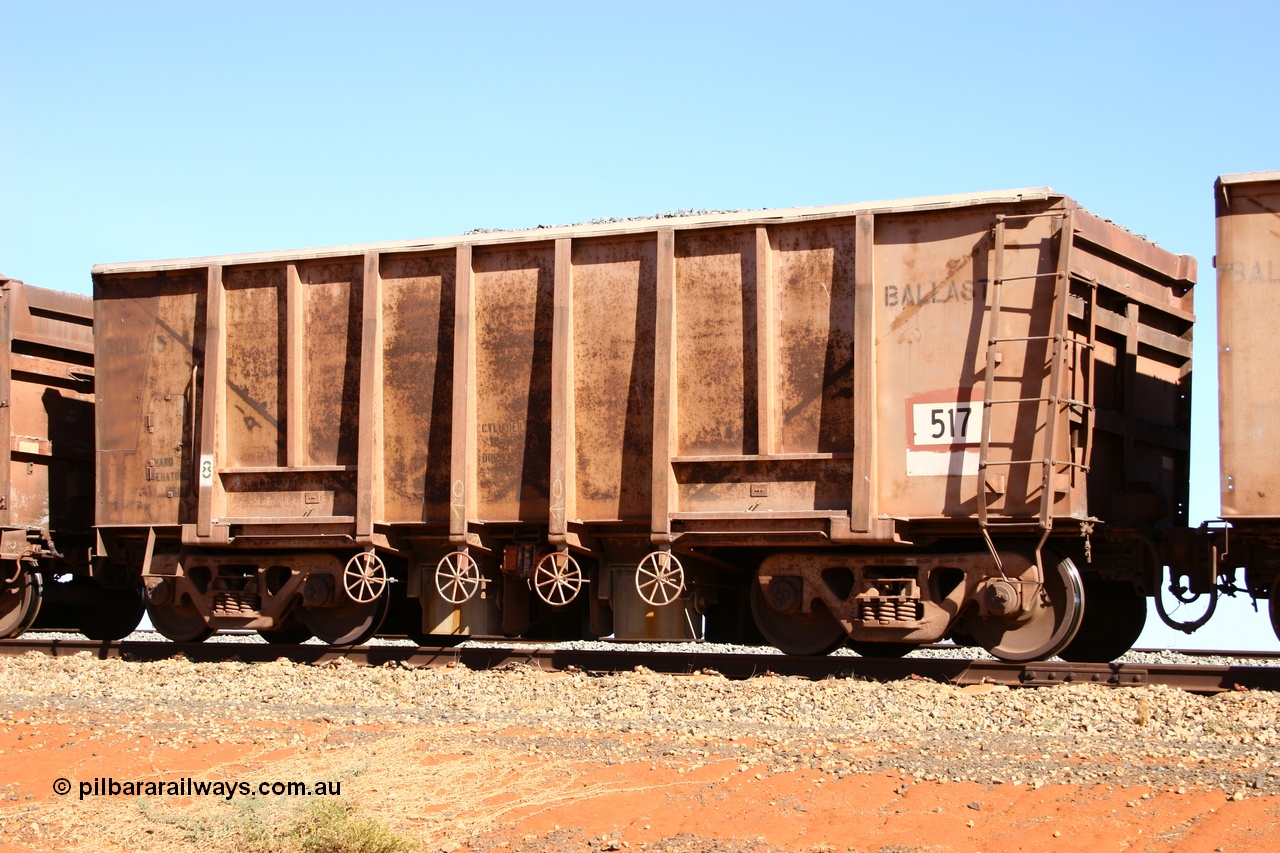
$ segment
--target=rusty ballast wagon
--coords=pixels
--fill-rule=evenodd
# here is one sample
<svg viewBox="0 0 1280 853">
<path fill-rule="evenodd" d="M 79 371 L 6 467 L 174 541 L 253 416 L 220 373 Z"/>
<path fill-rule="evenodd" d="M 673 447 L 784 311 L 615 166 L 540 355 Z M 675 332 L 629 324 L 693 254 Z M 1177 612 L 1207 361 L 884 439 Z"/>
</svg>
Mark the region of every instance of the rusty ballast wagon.
<svg viewBox="0 0 1280 853">
<path fill-rule="evenodd" d="M 171 638 L 196 639 L 219 627 L 254 627 L 273 638 L 315 635 L 339 644 L 368 637 L 389 611 L 411 635 L 563 632 L 664 639 L 733 635 L 752 624 L 787 652 L 823 652 L 847 640 L 892 654 L 951 634 L 970 638 L 1006 658 L 1034 658 L 1070 648 L 1091 657 L 1129 645 L 1142 625 L 1161 527 L 1185 523 L 1194 260 L 1166 252 L 1045 188 L 859 205 L 750 212 L 469 235 L 450 239 L 94 267 L 99 359 L 97 520 L 103 556 L 141 573 L 153 622 Z"/>
<path fill-rule="evenodd" d="M 143 610 L 135 579 L 122 574 L 110 590 L 94 582 L 89 558 L 93 541 L 93 436 L 94 374 L 91 300 L 87 297 L 44 289 L 0 275 L 0 451 L 0 637 L 17 636 L 36 622 L 79 629 L 91 637 L 105 639 L 126 635 L 139 621 Z"/>
<path fill-rule="evenodd" d="M 1280 343 L 1274 327 L 1280 304 L 1280 171 L 1221 175 L 1214 185 L 1216 199 L 1219 397 L 1222 517 L 1231 527 L 1209 526 L 1205 531 L 1215 560 L 1198 560 L 1171 579 L 1171 592 L 1185 601 L 1208 595 L 1208 607 L 1194 610 L 1195 619 L 1185 627 L 1194 629 L 1211 617 L 1218 591 L 1237 592 L 1237 573 L 1244 569 L 1244 589 L 1255 599 L 1269 599 L 1271 624 L 1280 638 L 1280 452 L 1277 448 L 1280 395 L 1276 367 L 1280 359 Z"/>
</svg>

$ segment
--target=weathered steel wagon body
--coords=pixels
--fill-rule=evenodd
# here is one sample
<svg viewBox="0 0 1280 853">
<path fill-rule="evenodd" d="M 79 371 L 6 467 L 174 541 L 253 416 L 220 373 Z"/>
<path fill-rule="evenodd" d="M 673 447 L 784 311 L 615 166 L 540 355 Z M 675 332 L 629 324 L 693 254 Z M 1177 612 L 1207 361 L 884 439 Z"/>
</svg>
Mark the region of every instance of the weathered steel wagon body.
<svg viewBox="0 0 1280 853">
<path fill-rule="evenodd" d="M 88 297 L 51 291 L 0 275 L 0 477 L 0 637 L 16 636 L 33 624 L 48 598 L 65 605 L 72 590 L 85 597 L 102 591 L 89 581 L 93 515 L 93 428 L 94 378 L 92 332 L 92 303 Z M 107 617 L 74 624 L 95 637 L 110 629 Z M 141 616 L 141 601 L 135 599 L 132 628 Z M 54 583 L 54 577 L 77 576 L 76 582 Z"/>
<path fill-rule="evenodd" d="M 1230 534 L 1216 536 L 1224 571 L 1245 568 L 1245 584 L 1254 598 L 1270 598 L 1271 623 L 1280 637 L 1280 429 L 1276 428 L 1280 414 L 1280 339 L 1275 324 L 1280 312 L 1280 171 L 1222 175 L 1215 184 L 1217 235 L 1216 258 L 1218 307 L 1221 482 L 1222 518 L 1231 523 Z"/>
<path fill-rule="evenodd" d="M 170 636 L 195 638 L 221 626 L 352 643 L 374 631 L 388 610 L 414 634 L 574 633 L 667 639 L 732 635 L 753 624 L 786 651 L 819 653 L 848 640 L 893 653 L 952 634 L 970 637 L 1004 657 L 1031 658 L 1064 650 L 1085 618 L 1103 622 L 1078 654 L 1099 655 L 1141 628 L 1161 528 L 1186 524 L 1193 259 L 1168 253 L 1045 188 L 859 205 L 694 216 L 479 234 L 446 239 L 94 267 L 98 353 L 98 519 L 102 554 L 142 572 L 153 622 Z M 1095 588 L 1110 605 L 1081 606 Z"/>
</svg>

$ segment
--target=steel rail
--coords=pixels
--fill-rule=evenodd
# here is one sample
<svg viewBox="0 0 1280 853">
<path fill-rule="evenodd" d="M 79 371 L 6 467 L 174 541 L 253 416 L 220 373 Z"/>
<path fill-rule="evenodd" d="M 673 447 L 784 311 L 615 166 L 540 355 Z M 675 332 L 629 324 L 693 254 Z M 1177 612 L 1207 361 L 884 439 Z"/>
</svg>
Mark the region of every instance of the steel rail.
<svg viewBox="0 0 1280 853">
<path fill-rule="evenodd" d="M 0 657 L 34 652 L 53 657 L 68 657 L 86 653 L 98 658 L 148 662 L 181 658 L 194 662 L 269 662 L 284 658 L 301 664 L 324 665 L 343 660 L 366 666 L 397 664 L 409 667 L 464 666 L 478 671 L 529 666 L 545 670 L 602 674 L 634 671 L 641 668 L 658 673 L 677 675 L 715 673 L 734 680 L 773 675 L 815 679 L 846 678 L 879 681 L 922 679 L 957 685 L 993 684 L 1024 688 L 1086 683 L 1123 688 L 1159 684 L 1192 692 L 1210 694 L 1233 690 L 1280 690 L 1280 666 L 1142 664 L 1138 663 L 1085 664 L 1056 661 L 1021 663 L 969 658 L 935 658 L 809 657 L 748 653 L 703 653 L 695 651 L 577 650 L 544 646 L 500 647 L 422 647 L 383 645 L 340 648 L 322 645 L 271 645 L 259 643 L 184 643 L 139 641 L 105 642 L 83 640 L 24 638 L 0 641 Z"/>
<path fill-rule="evenodd" d="M 1218 658 L 1234 660 L 1280 660 L 1280 650 L 1176 649 L 1166 647 L 1133 647 L 1130 652 L 1145 654 L 1159 654 L 1170 653 L 1193 658 Z M 546 646 L 552 641 L 514 637 L 491 637 L 477 636 L 472 638 L 492 642 L 498 645 L 520 648 Z M 26 634 L 29 640 L 33 635 L 58 634 L 70 639 L 82 639 L 82 635 L 74 629 L 56 628 L 41 628 Z M 224 629 L 218 631 L 214 638 L 245 637 L 258 637 L 258 631 L 244 629 Z M 934 651 L 950 651 L 959 654 L 964 648 L 949 642 L 921 644 L 918 649 Z M 133 633 L 154 636 L 157 642 L 170 642 L 162 637 L 154 628 L 139 628 Z M 380 633 L 377 637 L 381 640 L 407 640 L 407 635 L 392 633 Z M 626 649 L 628 641 L 617 641 L 620 649 Z"/>
<path fill-rule="evenodd" d="M 1275 660 L 1280 660 L 1280 651 L 1254 650 L 1191 649 L 1133 648 L 1134 652 L 1152 653 L 1159 654 L 1167 651 L 1189 657 L 1207 657 L 1237 659 Z"/>
</svg>

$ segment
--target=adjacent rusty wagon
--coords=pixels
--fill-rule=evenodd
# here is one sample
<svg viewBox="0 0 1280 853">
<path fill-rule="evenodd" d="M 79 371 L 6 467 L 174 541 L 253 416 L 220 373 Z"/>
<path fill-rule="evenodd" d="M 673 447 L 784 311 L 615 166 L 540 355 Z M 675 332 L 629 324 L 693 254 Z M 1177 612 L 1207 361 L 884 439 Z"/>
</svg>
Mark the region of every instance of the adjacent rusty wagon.
<svg viewBox="0 0 1280 853">
<path fill-rule="evenodd" d="M 1064 654 L 1105 660 L 1137 638 L 1158 573 L 1161 530 L 1186 524 L 1193 259 L 1168 253 L 1045 188 L 870 204 L 722 214 L 491 233 L 425 241 L 99 266 L 93 268 L 99 372 L 97 477 L 100 556 L 142 578 L 153 624 L 173 639 L 200 639 L 216 628 L 251 627 L 276 640 L 314 635 L 336 644 L 362 641 L 387 623 L 418 637 L 498 634 L 668 639 L 762 635 L 788 653 L 821 653 L 842 644 L 889 655 L 948 636 L 966 637 L 1011 660 Z"/>
<path fill-rule="evenodd" d="M 1277 420 L 1280 416 L 1280 397 L 1276 367 L 1280 360 L 1280 340 L 1276 335 L 1275 318 L 1280 315 L 1280 171 L 1223 175 L 1216 181 L 1218 336 L 1222 518 L 1230 523 L 1230 531 L 1219 531 L 1211 537 L 1218 556 L 1216 567 L 1229 590 L 1234 586 L 1236 570 L 1244 568 L 1244 586 L 1253 598 L 1269 599 L 1272 626 L 1280 637 L 1280 454 L 1277 450 Z M 1183 592 L 1215 594 L 1213 572 L 1190 572 L 1182 581 Z"/>
<path fill-rule="evenodd" d="M 77 628 L 93 638 L 113 639 L 128 633 L 137 625 L 143 612 L 135 578 L 122 574 L 115 589 L 106 589 L 91 578 L 90 553 L 93 542 L 93 448 L 94 368 L 92 338 L 92 306 L 90 298 L 35 287 L 0 275 L 0 433 L 3 437 L 0 485 L 0 637 L 18 636 L 40 618 L 44 623 Z"/>
</svg>

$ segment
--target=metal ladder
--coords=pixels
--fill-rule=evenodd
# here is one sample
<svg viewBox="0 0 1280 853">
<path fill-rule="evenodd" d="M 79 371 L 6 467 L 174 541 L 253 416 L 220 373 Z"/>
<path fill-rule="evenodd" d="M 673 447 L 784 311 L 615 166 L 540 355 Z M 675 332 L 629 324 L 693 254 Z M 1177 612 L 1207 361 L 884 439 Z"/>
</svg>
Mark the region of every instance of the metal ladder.
<svg viewBox="0 0 1280 853">
<path fill-rule="evenodd" d="M 982 535 L 999 569 L 1004 573 L 992 533 L 1039 533 L 1035 554 L 1036 565 L 1043 575 L 1041 551 L 1053 527 L 1053 475 L 1060 468 L 1077 468 L 1087 472 L 1090 458 L 1094 418 L 1094 354 L 1096 330 L 1096 282 L 1088 281 L 1089 295 L 1086 313 L 1086 337 L 1082 340 L 1069 334 L 1070 262 L 1074 234 L 1071 209 L 1020 215 L 997 215 L 994 231 L 994 255 L 989 326 L 985 363 L 983 417 L 978 473 L 978 518 Z M 1004 398 L 996 397 L 997 348 L 1002 343 L 1047 341 L 1051 344 L 1048 396 Z M 1017 276 L 1004 276 L 1007 223 L 1050 217 L 1058 220 L 1056 269 L 1052 272 Z M 988 472 L 994 468 L 1010 468 L 1039 466 L 1042 474 L 1038 516 L 1033 520 L 992 520 L 989 510 L 991 491 L 988 486 Z M 1043 454 L 1038 458 L 991 461 L 990 456 L 993 407 L 1034 403 L 1038 409 L 1032 430 L 1044 425 Z M 1032 284 L 1049 277 L 1055 278 L 1049 335 L 1003 335 L 1001 321 L 1004 288 L 1008 285 Z M 1062 410 L 1075 406 L 1082 412 L 1085 422 L 1082 462 L 1054 457 Z M 1086 369 L 1083 359 L 1088 358 L 1086 400 L 1062 397 L 1063 357 L 1067 347 L 1077 347 L 1077 370 Z M 1008 441 L 1009 448 L 1025 429 L 1020 421 Z M 1000 377 L 1006 381 L 1022 379 L 1022 374 Z"/>
</svg>

